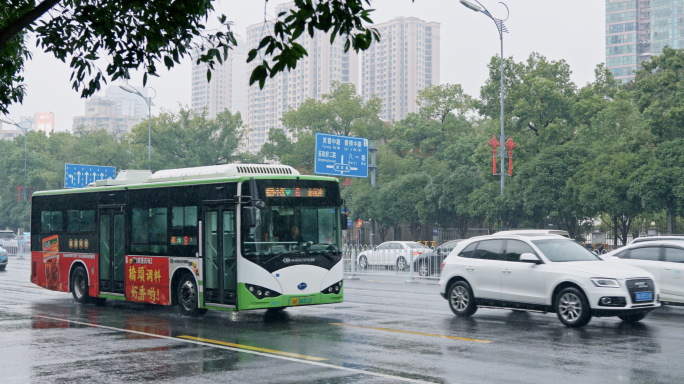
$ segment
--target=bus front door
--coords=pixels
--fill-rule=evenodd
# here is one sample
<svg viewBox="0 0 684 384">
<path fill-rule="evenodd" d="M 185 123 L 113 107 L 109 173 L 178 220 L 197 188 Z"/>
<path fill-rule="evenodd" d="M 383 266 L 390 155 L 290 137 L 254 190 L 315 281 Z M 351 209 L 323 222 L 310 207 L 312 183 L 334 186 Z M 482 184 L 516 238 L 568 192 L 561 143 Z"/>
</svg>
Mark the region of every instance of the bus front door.
<svg viewBox="0 0 684 384">
<path fill-rule="evenodd" d="M 237 305 L 237 285 L 236 232 L 235 213 L 234 208 L 226 206 L 204 206 L 204 221 L 203 241 L 204 255 L 204 302 L 228 305 Z"/>
<path fill-rule="evenodd" d="M 101 208 L 99 211 L 99 288 L 100 292 L 125 294 L 125 283 L 124 230 L 124 215 L 122 207 L 115 208 Z"/>
</svg>

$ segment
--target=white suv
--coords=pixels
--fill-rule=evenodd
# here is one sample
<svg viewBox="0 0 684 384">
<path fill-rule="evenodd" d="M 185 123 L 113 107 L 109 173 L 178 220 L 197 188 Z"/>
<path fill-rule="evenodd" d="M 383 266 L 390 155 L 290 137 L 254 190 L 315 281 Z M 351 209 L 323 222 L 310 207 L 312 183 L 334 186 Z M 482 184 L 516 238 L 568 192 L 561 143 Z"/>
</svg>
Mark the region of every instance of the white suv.
<svg viewBox="0 0 684 384">
<path fill-rule="evenodd" d="M 561 322 L 570 327 L 580 327 L 586 325 L 593 316 L 617 316 L 624 321 L 632 323 L 642 320 L 648 312 L 660 306 L 659 291 L 652 274 L 644 270 L 614 261 L 604 261 L 574 241 L 557 235 L 492 235 L 469 239 L 458 244 L 444 262 L 440 283 L 440 294 L 448 301 L 452 311 L 459 316 L 472 316 L 480 306 L 544 312 L 556 312 Z"/>
</svg>

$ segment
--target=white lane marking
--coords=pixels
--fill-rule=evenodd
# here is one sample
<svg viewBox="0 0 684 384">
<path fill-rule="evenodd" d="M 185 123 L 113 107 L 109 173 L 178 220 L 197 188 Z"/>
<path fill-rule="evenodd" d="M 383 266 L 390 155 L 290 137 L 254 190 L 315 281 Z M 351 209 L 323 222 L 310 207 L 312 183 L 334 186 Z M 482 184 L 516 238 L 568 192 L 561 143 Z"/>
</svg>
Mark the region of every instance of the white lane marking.
<svg viewBox="0 0 684 384">
<path fill-rule="evenodd" d="M 390 293 L 394 293 L 404 295 L 418 295 L 436 297 L 440 297 L 438 293 L 432 294 L 412 293 L 407 292 L 391 291 L 371 290 L 361 289 L 345 288 L 345 291 L 349 290 L 350 291 L 356 291 L 371 292 Z"/>
<path fill-rule="evenodd" d="M 432 382 L 373 372 L 368 371 L 312 361 L 254 351 L 197 341 L 155 334 L 139 331 L 130 330 L 90 323 L 47 316 L 39 315 L 32 315 L 32 317 L 37 317 L 87 326 L 92 327 L 142 335 L 152 337 L 205 346 L 267 357 L 295 362 L 351 372 L 361 374 L 391 379 L 404 382 L 432 384 Z"/>
<path fill-rule="evenodd" d="M 407 283 L 403 282 L 391 281 L 387 281 L 369 280 L 364 279 L 362 280 L 358 280 L 361 282 L 372 282 L 385 283 L 400 284 L 404 285 Z M 420 283 L 420 285 L 438 286 L 438 284 L 428 283 Z"/>
</svg>

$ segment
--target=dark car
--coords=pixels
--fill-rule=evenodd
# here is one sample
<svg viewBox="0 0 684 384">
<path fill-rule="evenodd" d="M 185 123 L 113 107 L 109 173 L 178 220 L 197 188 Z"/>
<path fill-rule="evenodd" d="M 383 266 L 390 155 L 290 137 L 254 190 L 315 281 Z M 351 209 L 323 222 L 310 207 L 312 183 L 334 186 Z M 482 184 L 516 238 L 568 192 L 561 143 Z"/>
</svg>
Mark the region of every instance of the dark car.
<svg viewBox="0 0 684 384">
<path fill-rule="evenodd" d="M 451 240 L 441 245 L 431 252 L 429 256 L 418 261 L 417 270 L 420 276 L 427 276 L 437 274 L 441 272 L 441 265 L 444 260 L 459 242 L 463 241 L 465 239 L 461 239 L 457 240 Z"/>
</svg>

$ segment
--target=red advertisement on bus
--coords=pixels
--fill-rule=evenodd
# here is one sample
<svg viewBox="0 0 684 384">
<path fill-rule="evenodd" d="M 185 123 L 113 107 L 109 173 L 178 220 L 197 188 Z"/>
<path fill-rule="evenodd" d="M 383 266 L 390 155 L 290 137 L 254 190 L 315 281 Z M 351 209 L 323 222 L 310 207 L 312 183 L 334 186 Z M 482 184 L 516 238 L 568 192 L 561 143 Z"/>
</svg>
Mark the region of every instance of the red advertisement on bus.
<svg viewBox="0 0 684 384">
<path fill-rule="evenodd" d="M 168 284 L 169 280 L 169 260 L 165 257 L 156 257 L 126 256 L 126 267 L 125 271 L 126 275 L 126 298 L 128 301 L 141 302 L 155 304 L 169 305 L 170 301 Z"/>
</svg>

